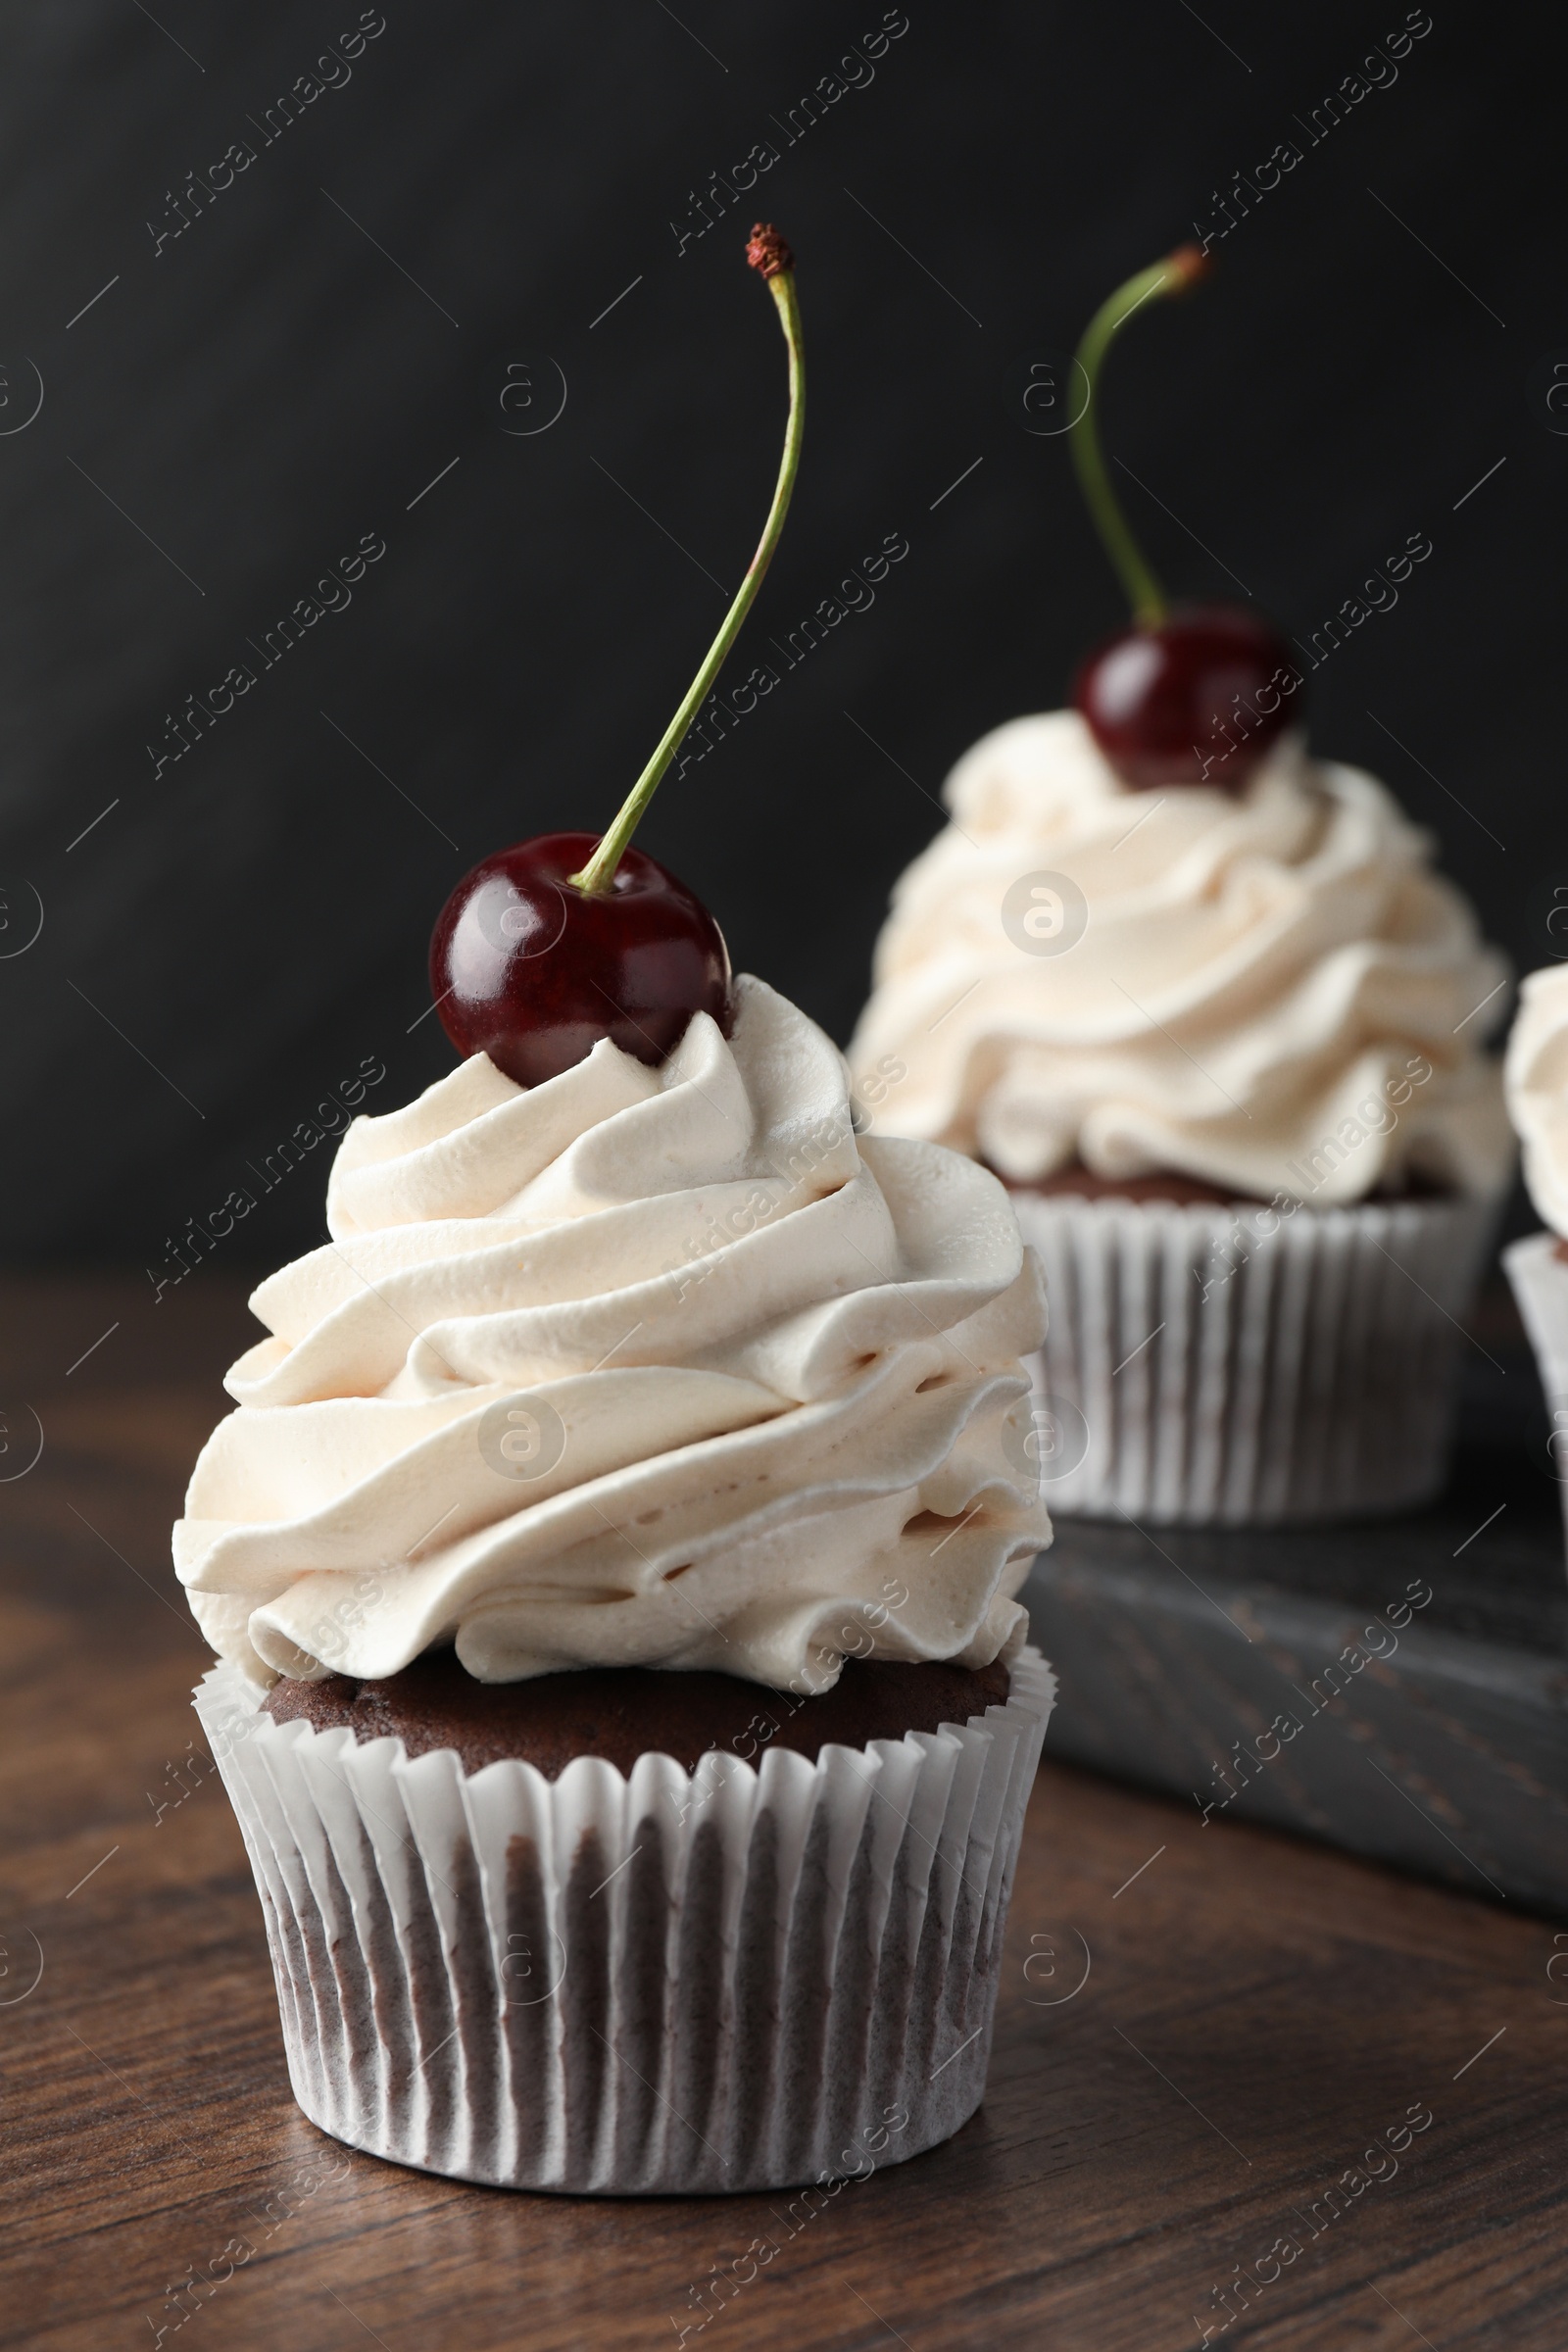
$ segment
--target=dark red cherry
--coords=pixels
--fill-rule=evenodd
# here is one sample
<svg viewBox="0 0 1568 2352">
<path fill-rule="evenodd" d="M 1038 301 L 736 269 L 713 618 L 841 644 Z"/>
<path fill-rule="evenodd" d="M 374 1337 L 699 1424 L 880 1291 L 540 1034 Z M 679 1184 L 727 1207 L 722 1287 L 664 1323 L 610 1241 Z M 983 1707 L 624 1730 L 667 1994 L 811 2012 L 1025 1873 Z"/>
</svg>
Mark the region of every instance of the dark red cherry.
<svg viewBox="0 0 1568 2352">
<path fill-rule="evenodd" d="M 531 838 L 486 858 L 457 885 L 438 917 L 430 951 L 431 983 L 446 1033 L 463 1055 L 482 1050 L 515 1083 L 535 1086 L 575 1065 L 604 1037 L 649 1064 L 659 1064 L 679 1041 L 695 1011 L 704 1010 L 724 1025 L 731 969 L 723 935 L 702 903 L 660 863 L 635 847 L 626 848 L 606 892 L 590 897 L 570 882 L 599 844 L 596 834 L 567 832 Z"/>
<path fill-rule="evenodd" d="M 1302 673 L 1281 634 L 1244 610 L 1217 607 L 1174 610 L 1160 623 L 1130 626 L 1089 655 L 1075 679 L 1073 699 L 1104 756 L 1123 782 L 1136 790 L 1204 783 L 1238 791 L 1288 726 L 1298 721 Z"/>
</svg>

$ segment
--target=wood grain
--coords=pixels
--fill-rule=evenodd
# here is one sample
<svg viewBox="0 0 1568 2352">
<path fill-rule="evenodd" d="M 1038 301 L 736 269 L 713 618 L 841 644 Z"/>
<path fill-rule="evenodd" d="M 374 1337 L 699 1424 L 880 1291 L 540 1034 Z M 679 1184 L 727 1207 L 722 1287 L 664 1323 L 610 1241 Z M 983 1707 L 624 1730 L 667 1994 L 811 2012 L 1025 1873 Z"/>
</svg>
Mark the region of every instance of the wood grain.
<svg viewBox="0 0 1568 2352">
<path fill-rule="evenodd" d="M 517 2196 L 427 2179 L 338 2148 L 303 2120 L 289 2097 L 259 1909 L 227 1801 L 201 1753 L 187 1693 L 205 1659 L 167 1566 L 167 1532 L 194 1447 L 220 1407 L 215 1375 L 246 1333 L 237 1285 L 191 1285 L 172 1316 L 149 1319 L 131 1289 L 80 1282 L 5 1287 L 8 1428 L 24 1396 L 47 1432 L 42 1460 L 0 1492 L 7 1568 L 0 1631 L 4 2097 L 0 2344 L 65 2352 L 154 2344 L 295 2352 L 531 2352 L 667 2344 L 866 2352 L 889 2345 L 1138 2352 L 1210 2339 L 1284 2348 L 1435 2346 L 1559 2352 L 1568 2335 L 1568 1940 L 1546 1924 L 1406 1880 L 1259 1827 L 1215 1821 L 1050 1763 L 1036 1791 L 1013 1909 L 990 2092 L 980 2116 L 944 2149 L 844 2188 L 807 2220 L 784 2197 L 622 2203 Z M 1372 2181 L 1365 2152 L 1414 2108 L 1432 2122 Z M 1228 2327 L 1214 2294 L 1251 2271 L 1247 2314 Z M 64 1367 L 118 1315 L 123 1330 L 67 1380 Z M 1264 2285 L 1278 2240 L 1300 2246 Z M 1332 2219 L 1325 2192 L 1357 2171 Z"/>
</svg>

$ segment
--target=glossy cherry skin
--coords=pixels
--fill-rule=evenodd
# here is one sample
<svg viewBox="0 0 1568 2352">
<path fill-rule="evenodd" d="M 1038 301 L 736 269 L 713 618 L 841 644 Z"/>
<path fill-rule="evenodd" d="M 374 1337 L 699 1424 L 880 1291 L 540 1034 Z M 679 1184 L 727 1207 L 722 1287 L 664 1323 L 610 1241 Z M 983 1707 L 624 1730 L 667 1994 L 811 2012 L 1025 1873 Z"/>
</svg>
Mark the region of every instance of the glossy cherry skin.
<svg viewBox="0 0 1568 2352">
<path fill-rule="evenodd" d="M 1241 609 L 1214 607 L 1173 611 L 1159 625 L 1131 627 L 1099 647 L 1084 662 L 1075 681 L 1073 699 L 1106 760 L 1124 783 L 1136 790 L 1202 783 L 1239 791 L 1286 728 L 1299 722 L 1302 674 L 1284 639 L 1275 629 Z"/>
<path fill-rule="evenodd" d="M 598 845 L 597 835 L 571 832 L 533 837 L 484 858 L 456 886 L 437 919 L 429 953 L 432 989 L 447 1035 L 464 1056 L 482 1050 L 508 1076 L 526 1087 L 542 1083 L 580 1062 L 605 1036 L 651 1066 L 663 1061 L 699 1009 L 725 1026 L 731 974 L 724 936 L 702 903 L 660 863 L 633 846 L 624 852 L 608 892 L 589 898 L 569 882 Z"/>
</svg>

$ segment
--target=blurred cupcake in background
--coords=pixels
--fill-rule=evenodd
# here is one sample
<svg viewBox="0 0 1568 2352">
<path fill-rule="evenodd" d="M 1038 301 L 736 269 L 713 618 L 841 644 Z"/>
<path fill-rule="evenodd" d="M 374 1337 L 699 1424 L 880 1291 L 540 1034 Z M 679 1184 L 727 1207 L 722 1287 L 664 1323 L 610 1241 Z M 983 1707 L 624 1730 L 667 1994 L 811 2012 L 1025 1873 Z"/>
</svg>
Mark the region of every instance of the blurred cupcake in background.
<svg viewBox="0 0 1568 2352">
<path fill-rule="evenodd" d="M 1250 1525 L 1398 1509 L 1428 1498 L 1442 1483 L 1453 1414 L 1460 1331 L 1513 1164 L 1499 1070 L 1483 1042 L 1503 1012 L 1508 973 L 1459 892 L 1433 870 L 1433 846 L 1371 774 L 1309 758 L 1301 729 L 1305 659 L 1250 612 L 1168 609 L 1112 498 L 1095 437 L 1093 389 L 1111 336 L 1150 297 L 1193 282 L 1202 264 L 1190 248 L 1129 281 L 1102 307 L 1082 342 L 1074 454 L 1090 506 L 1133 604 L 1134 625 L 1088 658 L 1070 710 L 1014 719 L 975 745 L 947 781 L 950 825 L 901 878 L 875 956 L 873 992 L 849 1052 L 861 1102 L 881 1130 L 956 1147 L 1001 1174 L 1046 1269 L 1052 1318 L 1038 1372 L 1037 1441 L 1054 1511 Z"/>
<path fill-rule="evenodd" d="M 953 821 L 899 882 L 850 1059 L 880 1130 L 941 1142 L 977 1156 L 1003 1177 L 1045 1266 L 1053 1315 L 1042 1360 L 1044 1464 L 1054 1510 L 1256 1523 L 1398 1507 L 1429 1495 L 1442 1480 L 1462 1321 L 1512 1167 L 1498 1067 L 1481 1049 L 1508 976 L 1458 891 L 1432 870 L 1431 845 L 1373 777 L 1281 742 L 1239 796 L 1211 788 L 1128 792 L 1074 710 L 1013 720 L 969 751 L 945 788 Z"/>
<path fill-rule="evenodd" d="M 1532 1201 L 1548 1229 L 1514 1243 L 1504 1253 L 1504 1264 L 1536 1354 L 1552 1429 L 1550 1448 L 1560 1482 L 1568 1477 L 1568 966 L 1553 964 L 1530 974 L 1521 985 L 1519 1009 L 1508 1042 L 1505 1068 L 1507 1107 L 1523 1147 L 1524 1175 Z M 1564 1509 L 1568 1515 L 1568 1485 L 1564 1485 Z"/>
</svg>

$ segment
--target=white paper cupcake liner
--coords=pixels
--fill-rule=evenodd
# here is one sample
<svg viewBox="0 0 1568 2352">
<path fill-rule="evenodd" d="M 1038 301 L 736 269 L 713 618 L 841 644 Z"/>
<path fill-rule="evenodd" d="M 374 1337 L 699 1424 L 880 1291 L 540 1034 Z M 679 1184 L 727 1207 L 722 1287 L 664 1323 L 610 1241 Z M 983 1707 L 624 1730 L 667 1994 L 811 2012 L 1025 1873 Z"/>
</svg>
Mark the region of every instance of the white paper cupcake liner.
<svg viewBox="0 0 1568 2352">
<path fill-rule="evenodd" d="M 1024 1237 L 1040 1253 L 1046 1272 L 1051 1326 L 1035 1371 L 1045 1499 L 1058 1513 L 1170 1522 L 1262 1525 L 1402 1509 L 1430 1498 L 1444 1479 L 1454 1415 L 1461 1331 L 1501 1203 L 1477 1197 L 1298 1209 L 1281 1220 L 1270 1210 L 1022 1194 L 1012 1196 Z"/>
<path fill-rule="evenodd" d="M 1557 1256 L 1557 1235 L 1544 1231 L 1512 1244 L 1503 1253 L 1503 1263 L 1536 1357 L 1551 1427 L 1548 1449 L 1557 1474 L 1568 1543 L 1568 1264 Z"/>
<path fill-rule="evenodd" d="M 293 2090 L 307 2117 L 341 2140 L 397 2163 L 490 2183 L 578 2193 L 693 2193 L 784 2187 L 906 2159 L 949 2137 L 979 2105 L 987 2073 L 1002 1939 L 1029 1792 L 1055 1689 L 1050 1668 L 1029 1648 L 1014 1663 L 1008 1700 L 962 1725 L 807 1757 L 769 1748 L 757 1766 L 715 1751 L 689 1775 L 666 1756 L 643 1755 L 628 1779 L 603 1759 L 577 1758 L 553 1782 L 518 1760 L 466 1774 L 451 1749 L 409 1759 L 402 1741 L 274 1722 L 238 1669 L 220 1665 L 199 1686 L 195 1703 L 244 1833 L 267 1921 Z"/>
</svg>

